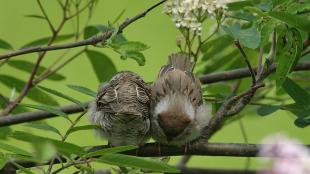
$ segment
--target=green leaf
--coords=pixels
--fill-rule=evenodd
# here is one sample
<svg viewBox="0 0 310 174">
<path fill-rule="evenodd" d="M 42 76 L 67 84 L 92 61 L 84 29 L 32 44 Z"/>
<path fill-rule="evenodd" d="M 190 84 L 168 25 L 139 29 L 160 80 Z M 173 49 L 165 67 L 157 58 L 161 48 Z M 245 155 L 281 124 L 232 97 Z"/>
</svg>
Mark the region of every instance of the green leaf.
<svg viewBox="0 0 310 174">
<path fill-rule="evenodd" d="M 279 56 L 277 63 L 276 75 L 277 79 L 276 78 L 277 86 L 281 86 L 284 81 L 288 75 L 293 69 L 299 60 L 300 56 L 301 58 L 301 53 L 303 48 L 303 44 L 302 40 L 301 35 L 298 30 L 294 29 L 292 29 L 293 37 L 292 46 L 288 51 L 287 53 L 281 53 L 283 54 Z"/>
<path fill-rule="evenodd" d="M 65 99 L 74 103 L 75 103 L 80 106 L 84 108 L 83 102 L 82 104 L 80 101 L 79 101 L 75 99 L 70 96 L 67 95 L 55 90 L 41 86 L 36 86 L 39 88 L 47 92 L 57 96 Z"/>
<path fill-rule="evenodd" d="M 48 123 L 28 123 L 24 125 L 24 126 L 37 129 L 42 130 L 49 131 L 57 134 L 61 136 L 59 137 L 62 137 L 62 135 L 59 130 L 52 126 L 47 124 Z"/>
<path fill-rule="evenodd" d="M 22 71 L 29 73 L 31 73 L 33 68 L 36 65 L 33 63 L 28 61 L 22 60 L 15 60 L 11 59 L 6 63 L 10 66 Z M 64 76 L 56 72 L 52 75 L 48 77 L 47 78 L 47 79 L 57 81 L 64 80 L 65 78 Z M 41 74 L 46 71 L 46 69 L 45 67 L 40 65 L 38 69 L 37 74 Z"/>
<path fill-rule="evenodd" d="M 122 42 L 118 44 L 114 44 L 113 47 L 115 49 L 116 49 L 121 52 L 136 52 L 143 51 L 149 48 L 148 46 L 141 42 L 133 41 L 129 41 L 125 42 Z"/>
<path fill-rule="evenodd" d="M 97 78 L 99 81 L 100 82 L 104 82 L 110 80 L 114 75 L 117 71 L 116 68 L 113 63 L 108 56 L 100 52 L 91 50 L 87 50 L 86 53 L 89 59 L 90 60 L 97 77 Z"/>
<path fill-rule="evenodd" d="M 51 105 L 54 106 L 58 105 L 57 101 L 54 99 L 49 95 L 42 91 L 37 88 L 31 88 L 27 95 L 26 94 L 26 98 L 28 98 L 39 103 L 43 103 L 47 105 Z M 15 91 L 21 92 L 26 83 L 23 81 L 12 76 L 1 74 L 0 75 L 0 83 L 4 84 L 6 86 L 11 89 L 15 88 L 17 90 Z"/>
<path fill-rule="evenodd" d="M 239 10 L 247 6 L 252 6 L 253 4 L 253 0 L 245 0 L 243 1 L 239 1 L 228 3 L 227 4 L 228 10 L 233 11 Z"/>
<path fill-rule="evenodd" d="M 139 65 L 140 66 L 144 66 L 145 64 L 145 58 L 143 54 L 139 52 L 125 52 L 121 54 L 121 58 L 125 60 L 125 59 L 130 58 L 134 59 Z"/>
<path fill-rule="evenodd" d="M 39 143 L 51 142 L 60 152 L 66 155 L 75 154 L 80 156 L 85 154 L 85 151 L 80 147 L 74 144 L 53 139 L 30 134 L 25 132 L 19 131 L 15 131 L 11 136 L 11 137 L 16 139 L 34 144 Z"/>
<path fill-rule="evenodd" d="M 16 154 L 24 155 L 27 156 L 32 156 L 32 154 L 22 149 L 15 146 L 3 143 L 0 142 L 0 148 L 7 151 L 12 152 Z"/>
<path fill-rule="evenodd" d="M 310 94 L 306 92 L 306 91 L 293 81 L 291 79 L 287 78 L 284 82 L 282 86 L 283 88 L 297 104 L 302 105 L 300 106 L 310 107 Z"/>
<path fill-rule="evenodd" d="M 50 142 L 42 142 L 44 143 L 33 144 L 35 152 L 35 159 L 42 163 L 43 163 L 52 159 L 57 155 L 57 148 Z"/>
<path fill-rule="evenodd" d="M 127 42 L 127 40 L 124 35 L 120 33 L 120 34 L 113 35 L 111 38 L 111 43 L 109 44 L 116 45 L 120 45 L 126 42 Z"/>
<path fill-rule="evenodd" d="M 65 113 L 57 109 L 56 109 L 53 107 L 45 105 L 41 105 L 25 104 L 18 104 L 20 105 L 31 108 L 40 110 L 45 111 L 59 116 L 66 117 L 64 118 L 68 119 L 68 115 Z"/>
<path fill-rule="evenodd" d="M 89 38 L 101 32 L 102 33 L 112 30 L 114 29 L 104 25 L 93 25 L 91 26 L 87 26 L 84 31 L 84 39 L 85 39 Z"/>
<path fill-rule="evenodd" d="M 0 130 L 0 139 L 7 139 L 8 136 L 12 133 L 12 129 L 9 127 L 1 127 Z"/>
<path fill-rule="evenodd" d="M 14 165 L 20 170 L 26 173 L 27 174 L 35 174 L 32 172 L 28 169 L 24 167 L 13 161 L 10 162 Z"/>
<path fill-rule="evenodd" d="M 85 125 L 83 126 L 78 126 L 74 127 L 71 129 L 69 131 L 70 134 L 78 131 L 85 130 L 90 130 L 100 128 L 98 125 Z"/>
<path fill-rule="evenodd" d="M 157 161 L 140 157 L 131 156 L 127 155 L 117 154 L 106 154 L 104 155 L 96 160 L 96 161 L 118 166 L 125 167 L 130 167 L 137 168 L 159 172 L 166 172 L 173 173 L 177 173 L 180 171 L 175 167 L 171 166 L 162 162 Z"/>
<path fill-rule="evenodd" d="M 310 30 L 310 20 L 301 16 L 296 15 L 285 12 L 277 12 L 273 11 L 266 14 L 270 15 L 269 16 L 273 18 L 281 21 L 287 24 L 295 27 L 306 32 L 309 32 Z"/>
<path fill-rule="evenodd" d="M 255 26 L 245 29 L 241 29 L 241 25 L 236 23 L 231 26 L 222 26 L 223 30 L 230 35 L 236 40 L 240 40 L 239 41 L 243 46 L 254 49 L 258 47 L 260 43 L 261 37 L 260 39 L 260 34 Z"/>
<path fill-rule="evenodd" d="M 9 101 L 9 98 L 0 95 L 0 109 L 4 109 L 7 105 Z M 30 110 L 26 108 L 21 106 L 17 106 L 11 113 L 11 114 L 15 114 L 20 113 L 27 112 Z M 1 131 L 0 130 L 0 140 L 2 137 Z"/>
<path fill-rule="evenodd" d="M 292 103 L 294 104 L 289 104 L 282 107 L 283 110 L 285 110 L 289 111 L 295 115 L 299 118 L 305 119 L 306 118 L 309 116 L 310 116 L 310 108 L 297 103 Z"/>
<path fill-rule="evenodd" d="M 8 161 L 8 159 L 0 157 L 0 170 L 5 166 Z"/>
<path fill-rule="evenodd" d="M 13 50 L 13 47 L 7 42 L 1 39 L 0 40 L 0 48 L 2 49 Z"/>
<path fill-rule="evenodd" d="M 271 20 L 267 21 L 265 24 L 264 22 L 261 30 L 261 45 L 265 46 L 266 45 L 270 42 L 269 41 L 270 35 L 274 29 L 275 25 L 273 21 Z"/>
<path fill-rule="evenodd" d="M 24 15 L 24 17 L 30 18 L 41 19 L 46 20 L 46 18 L 45 17 L 40 15 L 31 14 L 29 15 Z"/>
<path fill-rule="evenodd" d="M 116 153 L 132 150 L 137 148 L 137 146 L 134 146 L 130 145 L 128 146 L 122 146 L 107 148 L 99 150 L 92 152 L 90 152 L 83 156 L 83 157 L 87 158 L 92 157 L 100 156 L 111 153 Z"/>
<path fill-rule="evenodd" d="M 49 42 L 50 38 L 51 37 L 46 37 L 38 39 L 26 44 L 20 48 L 25 48 L 35 46 L 45 45 Z M 67 34 L 65 35 L 61 35 L 57 36 L 55 40 L 54 39 L 54 43 L 55 43 L 66 40 L 73 38 L 76 35 L 72 34 Z"/>
<path fill-rule="evenodd" d="M 306 119 L 296 119 L 294 123 L 297 127 L 304 128 L 308 126 L 309 124 L 310 126 L 310 118 Z"/>
<path fill-rule="evenodd" d="M 93 91 L 88 88 L 82 86 L 72 85 L 68 84 L 67 86 L 72 89 L 81 93 L 88 95 L 92 97 L 96 97 L 97 95 L 97 93 Z"/>
<path fill-rule="evenodd" d="M 257 114 L 261 116 L 266 116 L 271 114 L 280 109 L 281 109 L 281 106 L 273 105 L 263 105 L 257 109 Z"/>
</svg>

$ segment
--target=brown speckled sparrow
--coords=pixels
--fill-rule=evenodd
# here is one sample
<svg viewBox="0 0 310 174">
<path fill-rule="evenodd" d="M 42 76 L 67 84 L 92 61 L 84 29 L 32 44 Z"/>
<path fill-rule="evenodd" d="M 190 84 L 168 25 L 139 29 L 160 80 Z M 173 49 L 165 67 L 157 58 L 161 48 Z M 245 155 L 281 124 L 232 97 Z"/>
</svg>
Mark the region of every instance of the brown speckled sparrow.
<svg viewBox="0 0 310 174">
<path fill-rule="evenodd" d="M 210 109 L 203 103 L 200 80 L 192 73 L 193 64 L 185 54 L 179 53 L 178 54 L 174 54 L 169 57 L 168 64 L 162 67 L 157 78 L 152 87 L 152 102 L 151 106 L 152 110 L 152 119 L 151 121 L 153 138 L 161 144 L 177 145 L 179 146 L 184 145 L 199 137 L 202 130 L 208 123 L 209 119 Z"/>
<path fill-rule="evenodd" d="M 150 90 L 146 83 L 135 73 L 125 71 L 117 74 L 111 79 L 109 83 L 103 84 L 99 89 L 96 100 L 90 106 L 90 120 L 92 123 L 100 126 L 99 133 L 105 138 L 106 138 L 111 146 L 130 145 L 142 145 L 147 141 L 150 136 Z"/>
</svg>

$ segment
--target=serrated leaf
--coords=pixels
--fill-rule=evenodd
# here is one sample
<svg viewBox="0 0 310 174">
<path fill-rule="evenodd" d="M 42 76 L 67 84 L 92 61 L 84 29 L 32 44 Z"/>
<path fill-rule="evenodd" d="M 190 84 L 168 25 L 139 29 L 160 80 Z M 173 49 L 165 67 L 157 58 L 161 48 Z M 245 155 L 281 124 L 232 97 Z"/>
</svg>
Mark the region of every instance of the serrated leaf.
<svg viewBox="0 0 310 174">
<path fill-rule="evenodd" d="M 92 152 L 90 152 L 83 156 L 83 157 L 87 158 L 100 156 L 111 153 L 116 153 L 132 150 L 137 148 L 137 146 L 134 146 L 131 145 L 127 146 L 122 146 L 107 148 L 99 150 Z"/>
<path fill-rule="evenodd" d="M 117 71 L 116 68 L 113 63 L 108 56 L 100 52 L 91 50 L 87 50 L 86 53 L 89 59 L 90 60 L 97 77 L 97 78 L 99 81 L 100 82 L 104 82 L 110 80 L 114 75 Z"/>
<path fill-rule="evenodd" d="M 13 50 L 13 48 L 9 43 L 4 40 L 0 39 L 0 48 L 2 49 Z"/>
<path fill-rule="evenodd" d="M 281 109 L 281 106 L 273 105 L 264 105 L 260 106 L 257 110 L 257 114 L 261 116 L 266 116 L 271 114 L 280 109 Z"/>
<path fill-rule="evenodd" d="M 65 99 L 74 103 L 75 103 L 83 108 L 84 108 L 83 102 L 82 104 L 80 101 L 79 101 L 67 95 L 55 90 L 41 86 L 36 86 L 39 88 L 49 93 Z"/>
<path fill-rule="evenodd" d="M 69 131 L 70 134 L 78 131 L 85 130 L 90 130 L 100 128 L 98 125 L 85 125 L 83 126 L 78 126 L 74 127 L 71 129 Z"/>
<path fill-rule="evenodd" d="M 45 17 L 40 15 L 31 14 L 29 15 L 24 15 L 24 17 L 30 18 L 41 19 L 46 20 L 46 18 Z"/>
<path fill-rule="evenodd" d="M 37 129 L 42 130 L 49 131 L 57 134 L 61 136 L 59 137 L 62 137 L 62 135 L 59 130 L 52 126 L 47 124 L 48 123 L 29 123 L 22 125 L 24 126 Z"/>
<path fill-rule="evenodd" d="M 125 42 L 121 42 L 120 44 L 115 44 L 112 46 L 120 52 L 136 52 L 143 51 L 149 48 L 148 46 L 141 42 L 133 41 L 129 41 Z"/>
<path fill-rule="evenodd" d="M 25 104 L 18 104 L 20 105 L 31 108 L 40 110 L 45 111 L 59 116 L 66 117 L 64 118 L 68 119 L 68 115 L 65 113 L 57 109 L 56 109 L 53 107 L 45 105 L 41 105 Z"/>
<path fill-rule="evenodd" d="M 246 0 L 242 1 L 239 1 L 227 3 L 227 5 L 228 9 L 233 11 L 242 9 L 243 8 L 247 6 L 252 6 L 253 4 L 252 0 Z"/>
<path fill-rule="evenodd" d="M 58 102 L 49 95 L 42 91 L 36 88 L 31 88 L 26 96 L 26 98 L 28 98 L 39 103 L 45 103 L 46 105 L 50 105 L 54 106 L 58 105 Z M 23 81 L 12 76 L 1 74 L 0 77 L 0 83 L 4 84 L 6 86 L 11 89 L 15 88 L 17 90 L 15 91 L 21 92 L 26 83 Z"/>
<path fill-rule="evenodd" d="M 171 166 L 162 162 L 157 161 L 140 157 L 131 156 L 127 155 L 117 154 L 106 154 L 104 155 L 96 160 L 96 161 L 118 166 L 125 167 L 130 167 L 137 168 L 159 172 L 166 172 L 173 173 L 177 173 L 180 171 L 175 167 Z"/>
<path fill-rule="evenodd" d="M 126 53 L 122 53 L 121 58 L 124 59 L 131 58 L 135 60 L 138 64 L 140 66 L 144 66 L 145 64 L 145 59 L 144 55 L 140 52 L 124 52 Z"/>
<path fill-rule="evenodd" d="M 127 40 L 123 34 L 121 33 L 119 34 L 113 35 L 111 38 L 111 44 L 114 45 L 119 45 L 123 43 L 127 42 Z"/>
<path fill-rule="evenodd" d="M 276 78 L 277 76 L 276 82 L 278 87 L 281 86 L 284 81 L 289 74 L 293 69 L 299 60 L 301 56 L 301 53 L 303 48 L 303 44 L 302 40 L 301 35 L 298 30 L 293 28 L 291 30 L 293 38 L 293 40 L 290 48 L 287 53 L 282 53 L 277 60 L 277 61 Z"/>
<path fill-rule="evenodd" d="M 35 46 L 45 45 L 49 42 L 50 38 L 51 37 L 46 37 L 38 39 L 26 44 L 20 48 L 25 48 Z M 58 35 L 54 41 L 54 43 L 55 43 L 66 40 L 73 38 L 76 35 L 72 34 L 66 34 L 64 35 Z"/>
<path fill-rule="evenodd" d="M 310 30 L 310 20 L 304 17 L 292 14 L 285 12 L 279 12 L 273 11 L 266 14 L 270 15 L 269 16 L 273 18 L 281 21 L 287 24 L 295 27 L 306 32 L 309 32 Z"/>
<path fill-rule="evenodd" d="M 113 30 L 113 28 L 103 25 L 93 25 L 91 26 L 87 26 L 84 30 L 84 39 L 90 38 L 91 37 L 101 32 L 103 33 L 108 31 Z"/>
<path fill-rule="evenodd" d="M 239 41 L 243 46 L 254 49 L 258 47 L 260 43 L 261 37 L 260 39 L 260 34 L 255 26 L 245 29 L 241 29 L 241 28 L 240 24 L 234 24 L 231 26 L 222 26 L 222 27 L 226 33 L 232 36 L 235 40 L 239 40 Z"/>
<path fill-rule="evenodd" d="M 32 155 L 31 153 L 24 150 L 15 146 L 7 144 L 0 142 L 0 149 L 7 150 L 5 151 L 14 152 L 12 153 L 28 156 L 32 156 Z"/>
<path fill-rule="evenodd" d="M 275 26 L 273 21 L 271 20 L 267 21 L 266 23 L 264 23 L 260 32 L 261 32 L 261 45 L 265 46 L 266 45 L 270 42 L 269 41 L 270 35 L 274 29 Z"/>
<path fill-rule="evenodd" d="M 29 73 L 31 73 L 33 68 L 36 65 L 33 63 L 28 61 L 22 60 L 16 60 L 10 59 L 6 64 L 19 70 Z M 63 80 L 66 78 L 62 75 L 56 72 L 52 75 L 48 77 L 47 78 L 47 79 L 56 81 Z M 45 67 L 41 65 L 38 67 L 37 74 L 42 74 L 45 70 L 46 72 L 46 67 Z"/>
<path fill-rule="evenodd" d="M 96 97 L 97 95 L 97 93 L 93 91 L 88 88 L 81 86 L 76 85 L 72 85 L 68 84 L 67 86 L 72 89 L 81 93 L 88 95 L 92 97 Z"/>
<path fill-rule="evenodd" d="M 20 131 L 16 131 L 10 136 L 13 138 L 23 141 L 35 144 L 35 143 L 39 143 L 50 142 L 62 153 L 68 155 L 73 154 L 80 155 L 84 155 L 85 153 L 85 151 L 80 147 L 74 144 L 53 139 L 45 137 L 34 135 L 24 132 Z"/>
</svg>

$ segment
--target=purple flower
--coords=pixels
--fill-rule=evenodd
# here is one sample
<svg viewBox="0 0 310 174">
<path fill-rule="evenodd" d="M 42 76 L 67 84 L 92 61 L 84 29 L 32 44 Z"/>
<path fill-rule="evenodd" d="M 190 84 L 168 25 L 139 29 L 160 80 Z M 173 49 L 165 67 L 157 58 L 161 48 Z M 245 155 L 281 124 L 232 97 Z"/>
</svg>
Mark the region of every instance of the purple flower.
<svg viewBox="0 0 310 174">
<path fill-rule="evenodd" d="M 267 171 L 262 172 L 259 174 L 310 174 L 310 153 L 307 147 L 303 146 L 298 140 L 294 139 L 290 139 L 285 136 L 280 134 L 276 134 L 268 137 L 263 140 L 263 144 L 260 149 L 259 156 L 268 156 L 273 158 L 266 159 L 265 162 L 271 163 L 272 165 L 271 169 Z"/>
</svg>

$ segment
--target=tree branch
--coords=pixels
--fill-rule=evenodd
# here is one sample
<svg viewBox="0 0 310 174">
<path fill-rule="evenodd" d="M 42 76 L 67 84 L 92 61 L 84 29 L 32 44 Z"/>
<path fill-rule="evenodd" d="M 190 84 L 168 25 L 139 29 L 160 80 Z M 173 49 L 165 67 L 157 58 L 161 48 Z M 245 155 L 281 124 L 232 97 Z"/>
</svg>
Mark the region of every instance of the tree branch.
<svg viewBox="0 0 310 174">
<path fill-rule="evenodd" d="M 14 115 L 11 115 L 7 117 L 0 118 L 0 127 L 1 127 L 18 124 L 26 122 L 34 121 L 39 120 L 56 117 L 57 115 L 51 113 L 40 111 L 36 111 L 34 112 L 30 112 L 22 113 Z M 251 76 L 247 68 L 243 68 L 241 69 L 232 70 L 216 73 L 212 73 L 200 77 L 200 81 L 204 84 L 209 84 L 224 81 L 238 79 Z M 81 112 L 84 110 L 79 106 L 74 104 L 74 105 L 63 106 L 58 108 L 60 110 L 68 114 L 71 114 Z M 304 61 L 306 62 L 302 62 L 298 63 L 294 70 L 295 71 L 297 71 L 310 70 L 310 61 Z M 275 72 L 276 68 L 275 64 L 272 64 L 269 68 L 267 72 L 264 73 L 264 76 L 269 74 Z M 86 108 L 87 107 L 89 103 L 88 101 L 84 104 Z"/>
<path fill-rule="evenodd" d="M 178 156 L 186 154 L 189 155 L 212 156 L 218 156 L 241 157 L 257 157 L 259 151 L 259 147 L 263 145 L 259 144 L 251 144 L 229 143 L 194 143 L 190 145 L 191 149 L 184 146 L 180 147 L 161 145 L 160 149 L 158 148 L 158 144 L 154 143 L 148 143 L 143 146 L 137 149 L 127 151 L 121 153 L 123 154 L 136 156 L 147 157 L 171 156 Z M 33 162 L 25 161 L 21 160 L 17 160 L 16 163 L 22 166 L 27 168 L 34 167 L 40 165 L 45 165 L 49 162 L 42 164 L 37 164 Z M 4 171 L 10 171 L 13 169 L 18 169 L 11 163 L 7 163 L 4 168 L 0 172 L 0 173 Z M 102 146 L 96 146 L 91 149 L 91 151 L 94 151 L 110 147 L 107 144 Z M 54 164 L 62 162 L 58 160 L 55 160 Z M 310 149 L 310 144 L 306 146 Z M 65 158 L 61 160 L 65 163 Z"/>
<path fill-rule="evenodd" d="M 0 60 L 5 59 L 11 58 L 12 57 L 36 52 L 49 51 L 56 50 L 65 49 L 83 46 L 90 45 L 96 45 L 97 43 L 104 42 L 112 36 L 113 32 L 112 31 L 108 31 L 106 32 L 101 34 L 81 41 L 64 44 L 55 45 L 49 46 L 38 46 L 26 48 L 0 55 Z M 117 34 L 122 33 L 124 29 L 130 25 L 132 23 L 143 17 L 149 12 L 166 1 L 167 0 L 163 0 L 149 8 L 143 12 L 129 19 L 127 19 L 120 25 L 118 29 Z"/>
<path fill-rule="evenodd" d="M 34 112 L 27 112 L 19 114 L 14 115 L 8 115 L 10 116 L 0 118 L 0 127 L 2 127 L 22 123 L 40 120 L 50 118 L 56 117 L 58 116 L 52 113 L 41 111 L 36 111 Z M 85 110 L 80 106 L 75 104 L 73 105 L 69 105 L 60 107 L 57 109 L 65 113 L 70 114 L 82 112 Z M 85 102 L 84 105 L 85 108 L 87 108 L 89 104 L 89 102 Z"/>
<path fill-rule="evenodd" d="M 209 84 L 224 81 L 233 80 L 248 77 L 252 76 L 251 75 L 248 69 L 249 68 L 239 68 L 241 69 L 230 70 L 222 72 L 215 73 L 211 73 L 206 75 L 199 76 L 201 77 L 199 78 L 202 84 Z M 295 71 L 299 71 L 310 70 L 310 61 L 306 61 L 298 63 L 295 67 L 294 70 Z M 276 65 L 274 64 L 272 64 L 269 68 L 267 72 L 263 73 L 266 75 L 268 75 L 276 71 Z"/>
</svg>

